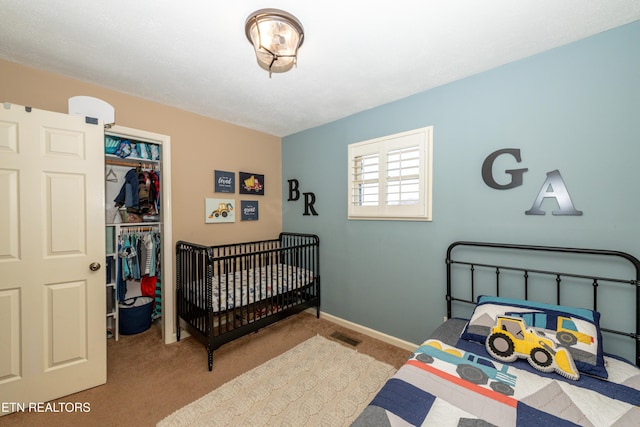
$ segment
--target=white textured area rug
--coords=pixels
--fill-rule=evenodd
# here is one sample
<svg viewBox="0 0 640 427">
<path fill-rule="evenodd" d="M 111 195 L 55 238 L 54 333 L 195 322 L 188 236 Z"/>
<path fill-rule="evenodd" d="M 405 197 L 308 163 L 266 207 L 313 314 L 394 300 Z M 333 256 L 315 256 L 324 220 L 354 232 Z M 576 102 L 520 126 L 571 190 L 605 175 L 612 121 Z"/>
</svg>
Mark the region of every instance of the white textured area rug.
<svg viewBox="0 0 640 427">
<path fill-rule="evenodd" d="M 395 373 L 395 368 L 321 336 L 315 336 L 283 354 L 245 373 L 160 421 L 157 426 L 190 426 L 348 426 L 368 404 L 389 377 Z"/>
</svg>

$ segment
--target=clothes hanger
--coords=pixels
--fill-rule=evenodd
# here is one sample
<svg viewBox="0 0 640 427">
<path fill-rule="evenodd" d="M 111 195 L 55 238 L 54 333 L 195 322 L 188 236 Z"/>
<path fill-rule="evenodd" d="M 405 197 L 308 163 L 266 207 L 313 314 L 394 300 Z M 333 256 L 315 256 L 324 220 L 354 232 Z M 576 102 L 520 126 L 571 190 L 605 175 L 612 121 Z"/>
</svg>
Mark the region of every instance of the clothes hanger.
<svg viewBox="0 0 640 427">
<path fill-rule="evenodd" d="M 114 172 L 111 166 L 105 178 L 107 182 L 118 182 L 118 178 L 116 174 Z"/>
</svg>

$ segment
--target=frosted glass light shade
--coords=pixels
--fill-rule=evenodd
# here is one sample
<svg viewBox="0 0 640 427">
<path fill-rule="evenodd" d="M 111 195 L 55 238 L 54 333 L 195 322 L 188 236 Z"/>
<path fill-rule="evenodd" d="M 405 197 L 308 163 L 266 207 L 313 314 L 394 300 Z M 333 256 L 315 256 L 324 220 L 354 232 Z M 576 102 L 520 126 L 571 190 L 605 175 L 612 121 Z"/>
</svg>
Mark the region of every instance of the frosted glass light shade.
<svg viewBox="0 0 640 427">
<path fill-rule="evenodd" d="M 276 9 L 263 9 L 255 12 L 248 18 L 245 24 L 245 30 L 247 38 L 253 44 L 259 66 L 270 73 L 280 73 L 288 71 L 296 64 L 298 48 L 302 45 L 304 37 L 303 28 L 301 24 L 292 14 Z"/>
</svg>

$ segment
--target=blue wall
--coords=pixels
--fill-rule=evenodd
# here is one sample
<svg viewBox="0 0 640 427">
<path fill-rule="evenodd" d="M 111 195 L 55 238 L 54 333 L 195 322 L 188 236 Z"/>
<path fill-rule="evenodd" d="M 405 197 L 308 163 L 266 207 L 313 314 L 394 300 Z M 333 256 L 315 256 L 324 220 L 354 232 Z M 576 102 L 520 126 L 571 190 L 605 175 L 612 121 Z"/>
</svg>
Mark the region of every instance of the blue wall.
<svg viewBox="0 0 640 427">
<path fill-rule="evenodd" d="M 619 249 L 640 256 L 640 187 L 640 21 L 617 29 L 339 120 L 283 138 L 283 230 L 317 233 L 321 238 L 322 311 L 412 342 L 420 342 L 441 322 L 445 312 L 445 250 L 452 240 L 470 240 Z M 434 131 L 433 222 L 376 221 L 347 221 L 347 144 L 431 125 Z M 551 216 L 556 205 L 544 202 L 545 216 L 524 215 L 531 207 L 546 178 L 546 172 L 559 169 L 575 207 L 584 212 L 583 216 Z M 490 153 L 501 148 L 520 148 L 522 163 L 506 156 L 496 163 L 495 177 L 504 184 L 509 180 L 504 169 L 527 168 L 522 186 L 509 190 L 494 190 L 482 182 L 481 164 Z M 304 202 L 288 200 L 288 179 L 299 179 L 301 192 L 315 192 L 317 216 L 303 216 Z"/>
</svg>

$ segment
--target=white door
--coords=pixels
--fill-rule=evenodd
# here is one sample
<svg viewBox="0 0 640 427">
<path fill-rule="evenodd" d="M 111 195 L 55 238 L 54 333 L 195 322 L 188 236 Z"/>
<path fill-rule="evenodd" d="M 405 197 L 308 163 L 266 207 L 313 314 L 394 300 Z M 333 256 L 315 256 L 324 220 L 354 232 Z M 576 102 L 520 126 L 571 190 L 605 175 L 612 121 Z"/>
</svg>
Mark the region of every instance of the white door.
<svg viewBox="0 0 640 427">
<path fill-rule="evenodd" d="M 93 272 L 105 259 L 104 208 L 104 140 L 102 123 L 88 125 L 83 117 L 32 109 L 10 104 L 0 104 L 0 401 L 18 405 L 44 402 L 80 391 L 106 382 L 106 299 L 104 266 Z"/>
</svg>

